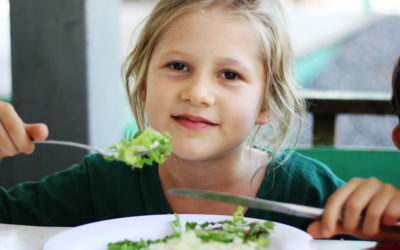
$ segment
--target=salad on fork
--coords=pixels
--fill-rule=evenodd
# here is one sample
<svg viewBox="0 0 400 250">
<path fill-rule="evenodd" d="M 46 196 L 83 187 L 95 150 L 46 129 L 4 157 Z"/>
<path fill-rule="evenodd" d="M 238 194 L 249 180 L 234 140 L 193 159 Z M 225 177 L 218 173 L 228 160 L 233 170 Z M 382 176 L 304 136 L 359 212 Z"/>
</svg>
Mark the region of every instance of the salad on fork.
<svg viewBox="0 0 400 250">
<path fill-rule="evenodd" d="M 107 160 L 112 160 L 117 159 L 124 162 L 129 165 L 132 165 L 133 168 L 141 168 L 146 164 L 150 165 L 154 162 L 161 163 L 165 161 L 166 157 L 170 155 L 172 151 L 172 147 L 169 138 L 172 136 L 167 132 L 159 132 L 151 128 L 148 128 L 144 130 L 140 130 L 136 132 L 132 139 L 129 139 L 130 132 L 129 128 L 126 134 L 125 139 L 116 144 L 109 147 L 109 149 L 115 152 L 116 156 L 103 156 Z"/>
<path fill-rule="evenodd" d="M 68 146 L 81 148 L 100 153 L 107 160 L 118 160 L 124 162 L 128 165 L 132 165 L 132 168 L 141 168 L 146 164 L 150 165 L 154 162 L 161 163 L 172 153 L 172 147 L 169 138 L 172 136 L 167 132 L 159 132 L 151 128 L 137 131 L 134 136 L 130 139 L 130 128 L 128 128 L 125 138 L 118 143 L 110 146 L 108 150 L 99 149 L 93 146 L 75 142 L 55 140 L 35 141 L 33 142 L 37 144 L 51 144 Z"/>
</svg>

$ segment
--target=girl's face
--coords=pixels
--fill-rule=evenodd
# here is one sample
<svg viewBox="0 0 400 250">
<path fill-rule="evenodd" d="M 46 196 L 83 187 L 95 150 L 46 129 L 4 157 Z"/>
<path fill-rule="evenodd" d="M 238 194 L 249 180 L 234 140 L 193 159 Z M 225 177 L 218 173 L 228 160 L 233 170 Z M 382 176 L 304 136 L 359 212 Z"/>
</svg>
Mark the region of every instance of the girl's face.
<svg viewBox="0 0 400 250">
<path fill-rule="evenodd" d="M 173 21 L 164 32 L 154 49 L 148 67 L 145 98 L 146 112 L 150 126 L 159 131 L 168 131 L 172 136 L 171 142 L 176 156 L 182 159 L 197 161 L 212 159 L 225 156 L 242 148 L 245 140 L 254 124 L 265 124 L 268 120 L 267 110 L 262 108 L 265 76 L 259 46 L 259 37 L 255 28 L 250 22 L 237 16 L 229 15 L 221 10 L 215 8 L 187 13 Z"/>
</svg>

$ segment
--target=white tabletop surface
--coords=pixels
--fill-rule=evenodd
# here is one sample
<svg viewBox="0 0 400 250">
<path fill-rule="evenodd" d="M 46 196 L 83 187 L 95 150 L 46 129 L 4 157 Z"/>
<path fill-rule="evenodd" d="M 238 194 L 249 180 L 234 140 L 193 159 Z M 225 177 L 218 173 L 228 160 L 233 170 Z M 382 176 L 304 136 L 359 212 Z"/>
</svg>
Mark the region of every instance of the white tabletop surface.
<svg viewBox="0 0 400 250">
<path fill-rule="evenodd" d="M 15 250 L 24 250 L 28 249 L 33 250 L 41 250 L 46 240 L 58 233 L 68 229 L 68 227 L 53 227 L 31 226 L 8 224 L 4 224 L 0 223 L 0 249 Z M 327 240 L 313 240 L 315 250 L 364 250 L 375 246 L 376 242 L 360 241 Z"/>
</svg>

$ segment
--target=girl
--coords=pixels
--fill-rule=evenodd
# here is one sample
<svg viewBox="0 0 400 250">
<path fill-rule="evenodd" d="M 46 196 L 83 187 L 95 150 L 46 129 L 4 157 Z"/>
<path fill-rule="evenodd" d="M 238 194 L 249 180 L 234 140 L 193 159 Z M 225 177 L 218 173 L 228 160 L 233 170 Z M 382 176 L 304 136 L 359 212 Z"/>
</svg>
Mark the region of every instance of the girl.
<svg viewBox="0 0 400 250">
<path fill-rule="evenodd" d="M 232 214 L 238 207 L 220 203 L 170 195 L 166 190 L 180 187 L 204 189 L 321 207 L 326 203 L 326 211 L 321 222 L 315 222 L 310 226 L 310 220 L 247 208 L 245 216 L 278 221 L 307 230 L 315 237 L 331 237 L 339 232 L 364 237 L 393 237 L 397 235 L 379 231 L 381 221 L 386 225 L 392 225 L 400 216 L 400 191 L 377 180 L 355 180 L 346 185 L 319 162 L 294 153 L 282 152 L 291 132 L 295 118 L 304 112 L 303 102 L 297 93 L 293 73 L 293 63 L 292 52 L 281 9 L 277 1 L 205 0 L 161 0 L 154 9 L 138 39 L 136 46 L 127 59 L 126 88 L 139 129 L 150 126 L 157 130 L 169 132 L 172 136 L 173 153 L 163 164 L 146 167 L 137 171 L 131 171 L 129 167 L 118 161 L 106 162 L 99 154 L 86 157 L 83 163 L 52 175 L 39 182 L 21 184 L 7 191 L 3 189 L 0 193 L 0 221 L 10 223 L 68 226 L 73 226 L 93 221 L 125 216 L 165 213 L 189 213 Z M 1 116 L 0 147 L 3 156 L 11 156 L 20 152 L 32 153 L 34 149 L 31 140 L 45 140 L 48 134 L 46 126 L 42 124 L 27 125 L 23 123 L 10 105 L 3 103 L 0 107 Z M 260 150 L 249 146 L 246 142 L 253 126 L 269 125 L 271 132 L 265 140 L 269 150 Z M 358 228 L 358 217 L 366 210 L 364 227 Z M 337 223 L 340 212 L 345 206 L 346 210 L 342 224 Z"/>
</svg>

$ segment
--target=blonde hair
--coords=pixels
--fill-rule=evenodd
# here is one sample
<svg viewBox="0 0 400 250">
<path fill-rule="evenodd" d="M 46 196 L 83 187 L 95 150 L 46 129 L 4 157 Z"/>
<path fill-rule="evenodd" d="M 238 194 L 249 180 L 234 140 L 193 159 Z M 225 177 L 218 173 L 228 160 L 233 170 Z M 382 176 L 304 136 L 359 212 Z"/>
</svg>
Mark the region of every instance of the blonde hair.
<svg viewBox="0 0 400 250">
<path fill-rule="evenodd" d="M 297 92 L 297 84 L 294 78 L 294 61 L 290 38 L 287 32 L 284 14 L 281 7 L 277 1 L 273 0 L 162 0 L 155 6 L 138 38 L 137 43 L 133 50 L 128 56 L 125 62 L 125 86 L 128 94 L 131 107 L 139 129 L 144 129 L 146 125 L 145 107 L 143 93 L 146 88 L 146 74 L 152 52 L 159 38 L 168 25 L 178 17 L 185 13 L 211 7 L 217 7 L 225 11 L 229 11 L 243 16 L 253 23 L 258 31 L 262 42 L 261 49 L 266 75 L 266 88 L 264 104 L 269 111 L 272 118 L 268 125 L 273 129 L 273 133 L 265 139 L 269 144 L 273 156 L 285 148 L 287 141 L 293 130 L 296 116 L 302 118 L 304 111 L 304 102 Z M 300 118 L 296 139 L 294 145 L 297 143 L 302 123 Z M 260 131 L 258 127 L 256 134 Z"/>
</svg>

